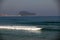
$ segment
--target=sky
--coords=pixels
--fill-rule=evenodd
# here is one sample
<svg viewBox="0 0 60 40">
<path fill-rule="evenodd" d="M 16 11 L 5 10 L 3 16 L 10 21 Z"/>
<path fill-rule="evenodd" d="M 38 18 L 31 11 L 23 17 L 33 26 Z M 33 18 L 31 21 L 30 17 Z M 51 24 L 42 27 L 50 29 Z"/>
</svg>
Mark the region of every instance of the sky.
<svg viewBox="0 0 60 40">
<path fill-rule="evenodd" d="M 36 15 L 41 16 L 58 16 L 58 11 L 57 4 L 55 0 L 4 0 L 1 6 L 1 13 L 13 14 L 17 14 L 21 11 L 26 11 L 34 13 L 36 13 Z"/>
</svg>

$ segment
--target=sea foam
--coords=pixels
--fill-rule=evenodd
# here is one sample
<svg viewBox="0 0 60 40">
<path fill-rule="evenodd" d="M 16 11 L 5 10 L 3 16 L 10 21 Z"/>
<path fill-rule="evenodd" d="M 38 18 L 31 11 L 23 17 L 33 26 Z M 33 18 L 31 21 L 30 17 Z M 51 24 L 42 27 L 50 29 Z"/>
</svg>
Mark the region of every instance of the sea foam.
<svg viewBox="0 0 60 40">
<path fill-rule="evenodd" d="M 0 29 L 4 29 L 13 30 L 30 30 L 35 31 L 43 29 L 41 28 L 37 28 L 37 26 L 0 26 Z"/>
</svg>

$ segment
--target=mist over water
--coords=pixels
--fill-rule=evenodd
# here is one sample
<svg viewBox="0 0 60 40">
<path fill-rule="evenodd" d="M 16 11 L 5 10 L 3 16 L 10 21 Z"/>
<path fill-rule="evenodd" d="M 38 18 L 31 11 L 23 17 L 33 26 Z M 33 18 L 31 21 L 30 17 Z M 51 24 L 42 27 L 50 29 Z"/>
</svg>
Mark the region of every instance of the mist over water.
<svg viewBox="0 0 60 40">
<path fill-rule="evenodd" d="M 46 1 L 48 0 L 42 1 L 44 0 L 5 0 L 7 1 L 3 1 L 2 7 L 1 10 L 2 8 L 1 13 L 6 14 L 17 14 L 21 11 L 26 11 L 34 13 L 36 13 L 37 16 L 58 16 L 58 14 L 57 11 L 58 13 L 57 9 L 58 11 L 57 6 L 54 1 L 53 3 L 53 0 L 50 0 Z"/>
</svg>

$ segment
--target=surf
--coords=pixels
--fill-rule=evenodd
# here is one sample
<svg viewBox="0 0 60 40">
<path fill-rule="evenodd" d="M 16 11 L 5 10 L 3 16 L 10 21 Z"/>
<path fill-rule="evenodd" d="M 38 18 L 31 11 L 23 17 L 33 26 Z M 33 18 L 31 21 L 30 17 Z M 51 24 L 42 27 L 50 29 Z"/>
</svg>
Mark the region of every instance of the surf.
<svg viewBox="0 0 60 40">
<path fill-rule="evenodd" d="M 0 29 L 4 29 L 13 30 L 30 30 L 34 31 L 41 30 L 43 28 L 38 28 L 35 26 L 0 26 Z"/>
</svg>

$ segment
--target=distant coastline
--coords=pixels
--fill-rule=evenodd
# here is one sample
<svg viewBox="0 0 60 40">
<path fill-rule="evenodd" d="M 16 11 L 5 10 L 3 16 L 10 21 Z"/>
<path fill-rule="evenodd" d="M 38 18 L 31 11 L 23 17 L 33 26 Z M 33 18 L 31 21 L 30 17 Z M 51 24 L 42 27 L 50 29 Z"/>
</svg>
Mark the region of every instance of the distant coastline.
<svg viewBox="0 0 60 40">
<path fill-rule="evenodd" d="M 36 16 L 36 14 L 34 13 L 29 12 L 25 11 L 20 11 L 19 13 L 12 15 L 14 14 L 0 14 L 0 16 Z"/>
</svg>

